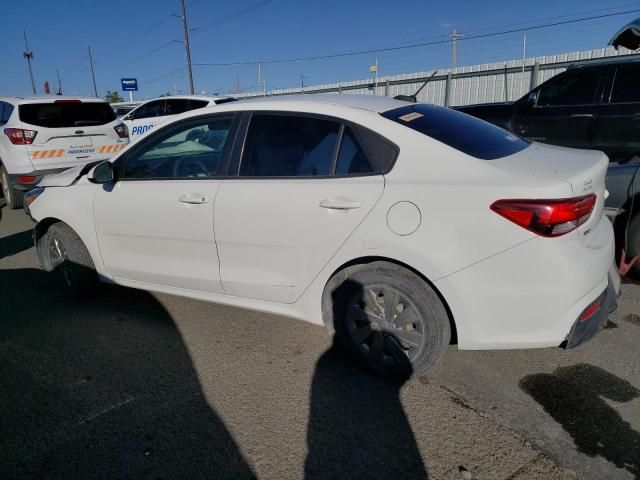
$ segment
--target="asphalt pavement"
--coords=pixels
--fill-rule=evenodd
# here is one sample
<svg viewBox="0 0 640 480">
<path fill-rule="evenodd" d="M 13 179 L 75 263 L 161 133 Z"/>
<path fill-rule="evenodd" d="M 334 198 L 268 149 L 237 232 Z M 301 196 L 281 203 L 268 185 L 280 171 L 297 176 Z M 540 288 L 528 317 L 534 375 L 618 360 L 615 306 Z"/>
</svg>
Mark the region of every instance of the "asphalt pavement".
<svg viewBox="0 0 640 480">
<path fill-rule="evenodd" d="M 37 269 L 30 231 L 32 223 L 22 212 L 4 209 L 0 226 L 0 478 L 198 478 L 323 479 L 327 478 L 434 479 L 640 479 L 640 315 L 640 284 L 625 283 L 619 309 L 608 328 L 586 346 L 573 351 L 554 349 L 520 351 L 464 352 L 451 345 L 442 365 L 431 375 L 402 384 L 378 379 L 360 370 L 338 351 L 323 328 L 285 318 L 166 295 L 107 285 L 94 298 L 80 302 L 67 301 L 48 274 Z"/>
</svg>

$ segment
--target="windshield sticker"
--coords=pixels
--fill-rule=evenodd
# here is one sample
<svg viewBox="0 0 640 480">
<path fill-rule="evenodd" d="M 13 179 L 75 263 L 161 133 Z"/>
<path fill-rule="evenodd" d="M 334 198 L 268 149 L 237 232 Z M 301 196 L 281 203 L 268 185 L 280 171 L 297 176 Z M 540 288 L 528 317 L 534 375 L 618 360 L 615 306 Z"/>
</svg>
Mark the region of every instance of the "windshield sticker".
<svg viewBox="0 0 640 480">
<path fill-rule="evenodd" d="M 509 141 L 514 142 L 518 141 L 519 138 L 516 136 L 512 134 L 509 134 L 504 137 L 504 138 Z"/>
<path fill-rule="evenodd" d="M 424 116 L 423 114 L 416 112 L 413 112 L 406 114 L 399 117 L 398 118 L 406 122 L 409 122 L 422 117 Z"/>
</svg>

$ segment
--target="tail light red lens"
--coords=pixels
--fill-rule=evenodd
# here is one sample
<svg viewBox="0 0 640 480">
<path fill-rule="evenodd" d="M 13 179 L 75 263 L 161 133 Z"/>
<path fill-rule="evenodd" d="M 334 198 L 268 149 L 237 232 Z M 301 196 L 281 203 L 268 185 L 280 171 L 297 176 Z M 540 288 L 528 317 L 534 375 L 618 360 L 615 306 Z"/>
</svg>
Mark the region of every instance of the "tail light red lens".
<svg viewBox="0 0 640 480">
<path fill-rule="evenodd" d="M 24 184 L 30 184 L 35 183 L 37 176 L 27 175 L 25 176 L 18 176 L 17 179 L 19 183 Z"/>
<path fill-rule="evenodd" d="M 120 138 L 128 138 L 129 134 L 127 126 L 125 124 L 121 124 L 114 127 L 114 128 L 116 132 Z"/>
<path fill-rule="evenodd" d="M 17 145 L 28 145 L 32 144 L 37 134 L 38 131 L 13 128 L 5 128 L 4 131 L 5 135 L 7 135 L 12 144 Z"/>
<path fill-rule="evenodd" d="M 595 194 L 592 194 L 575 198 L 551 200 L 544 199 L 538 200 L 500 200 L 493 203 L 490 208 L 498 214 L 522 227 L 542 236 L 549 237 L 557 237 L 568 233 L 576 229 L 588 220 L 594 208 L 597 198 Z"/>
</svg>

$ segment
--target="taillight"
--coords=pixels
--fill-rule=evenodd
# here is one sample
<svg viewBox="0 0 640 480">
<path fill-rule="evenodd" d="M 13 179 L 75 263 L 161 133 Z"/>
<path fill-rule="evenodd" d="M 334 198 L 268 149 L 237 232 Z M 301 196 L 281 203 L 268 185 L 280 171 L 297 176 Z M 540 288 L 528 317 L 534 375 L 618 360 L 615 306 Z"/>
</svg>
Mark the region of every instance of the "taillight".
<svg viewBox="0 0 640 480">
<path fill-rule="evenodd" d="M 124 124 L 120 124 L 116 126 L 115 125 L 114 129 L 120 138 L 128 138 L 129 134 L 127 126 Z"/>
<path fill-rule="evenodd" d="M 592 194 L 575 198 L 552 200 L 500 200 L 493 203 L 490 208 L 495 212 L 522 227 L 542 236 L 549 237 L 561 236 L 576 229 L 588 220 L 596 203 L 596 194 Z"/>
<path fill-rule="evenodd" d="M 31 184 L 36 182 L 37 177 L 32 175 L 24 175 L 22 176 L 18 176 L 17 179 L 19 183 L 24 184 Z"/>
<path fill-rule="evenodd" d="M 12 144 L 17 145 L 28 145 L 32 144 L 37 134 L 37 131 L 31 130 L 22 129 L 14 128 L 5 128 L 4 131 L 5 135 L 7 135 Z"/>
</svg>

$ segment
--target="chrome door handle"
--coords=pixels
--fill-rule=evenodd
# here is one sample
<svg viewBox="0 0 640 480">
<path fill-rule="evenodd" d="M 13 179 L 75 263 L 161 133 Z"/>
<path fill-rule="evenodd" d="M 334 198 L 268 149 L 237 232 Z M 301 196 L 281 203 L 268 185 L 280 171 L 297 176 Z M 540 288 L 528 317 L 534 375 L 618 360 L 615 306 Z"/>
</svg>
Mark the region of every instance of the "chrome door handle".
<svg viewBox="0 0 640 480">
<path fill-rule="evenodd" d="M 179 202 L 187 204 L 203 204 L 208 202 L 210 200 L 205 196 L 198 193 L 190 193 L 188 194 L 184 194 L 179 197 Z"/>
<path fill-rule="evenodd" d="M 361 202 L 350 199 L 342 198 L 337 198 L 333 199 L 329 198 L 330 199 L 325 199 L 320 202 L 319 205 L 322 208 L 328 209 L 343 210 L 348 210 L 360 208 L 363 204 Z"/>
<path fill-rule="evenodd" d="M 595 115 L 589 113 L 585 113 L 583 114 L 573 114 L 569 117 L 574 118 L 591 118 Z"/>
</svg>

